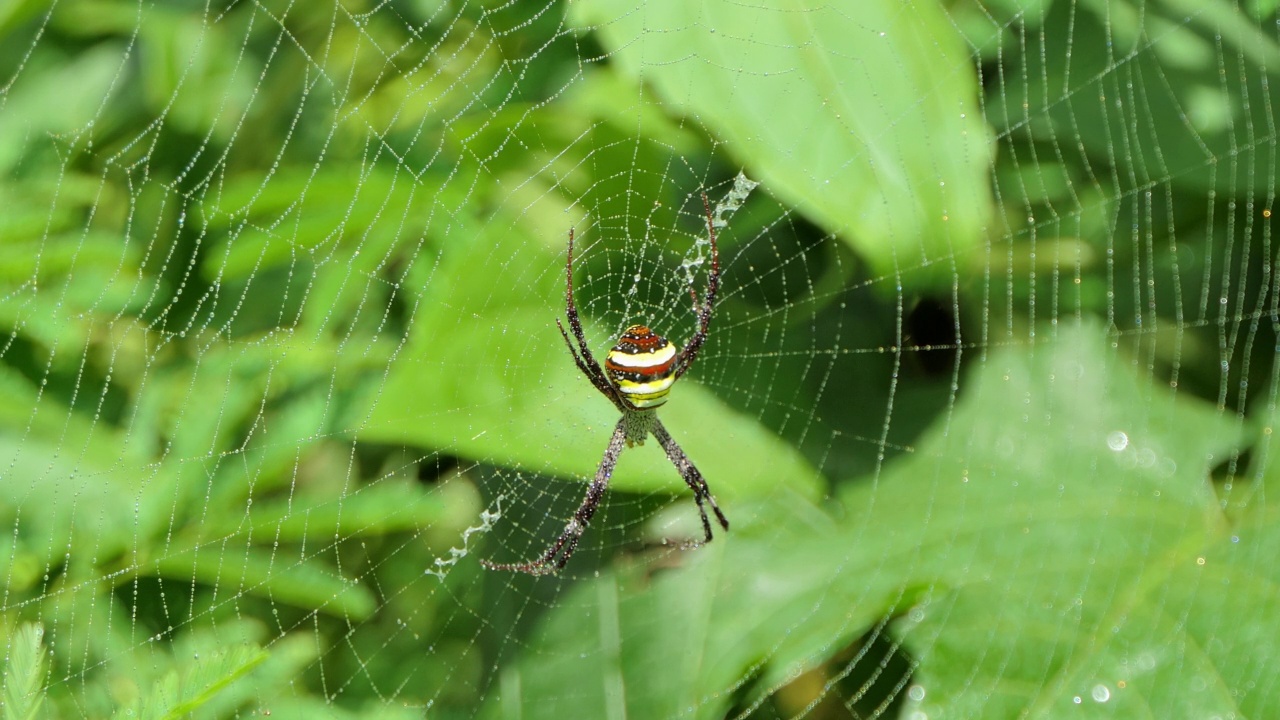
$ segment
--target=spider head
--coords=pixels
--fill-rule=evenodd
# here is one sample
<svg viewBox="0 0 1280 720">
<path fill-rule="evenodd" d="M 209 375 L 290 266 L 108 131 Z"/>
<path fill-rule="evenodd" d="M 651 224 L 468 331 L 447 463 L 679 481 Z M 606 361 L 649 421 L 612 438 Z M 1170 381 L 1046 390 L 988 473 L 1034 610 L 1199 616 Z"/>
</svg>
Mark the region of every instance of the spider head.
<svg viewBox="0 0 1280 720">
<path fill-rule="evenodd" d="M 626 329 L 615 346 L 608 352 L 605 362 L 605 369 L 610 381 L 630 405 L 641 410 L 653 409 L 665 403 L 675 377 L 677 351 L 675 345 L 646 326 L 634 325 Z"/>
</svg>

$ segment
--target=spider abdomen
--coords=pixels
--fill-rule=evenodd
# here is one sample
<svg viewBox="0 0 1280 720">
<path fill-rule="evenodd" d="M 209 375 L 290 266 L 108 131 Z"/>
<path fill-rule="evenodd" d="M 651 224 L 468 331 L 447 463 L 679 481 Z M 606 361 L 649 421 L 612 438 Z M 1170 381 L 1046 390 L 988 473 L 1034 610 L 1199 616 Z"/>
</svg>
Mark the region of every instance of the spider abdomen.
<svg viewBox="0 0 1280 720">
<path fill-rule="evenodd" d="M 608 353 L 605 360 L 605 368 L 611 382 L 632 406 L 642 409 L 654 408 L 664 404 L 675 379 L 676 359 L 676 346 L 644 325 L 633 325 L 626 329 L 615 346 Z"/>
</svg>

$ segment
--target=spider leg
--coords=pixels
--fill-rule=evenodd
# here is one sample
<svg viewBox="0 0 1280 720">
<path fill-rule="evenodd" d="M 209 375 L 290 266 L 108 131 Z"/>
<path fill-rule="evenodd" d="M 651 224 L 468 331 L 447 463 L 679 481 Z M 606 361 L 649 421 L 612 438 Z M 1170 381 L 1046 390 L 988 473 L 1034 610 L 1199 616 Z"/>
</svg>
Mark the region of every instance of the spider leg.
<svg viewBox="0 0 1280 720">
<path fill-rule="evenodd" d="M 560 321 L 556 320 L 557 325 L 577 367 L 587 377 L 594 387 L 612 401 L 622 410 L 622 406 L 618 403 L 612 387 L 608 382 L 607 378 L 593 371 L 583 360 L 578 353 Z"/>
<path fill-rule="evenodd" d="M 704 503 L 710 505 L 720 525 L 727 531 L 729 527 L 729 522 L 719 508 L 703 477 L 658 419 L 654 418 L 652 432 L 668 457 L 688 486 L 692 489 L 700 514 L 705 536 L 703 542 L 691 545 L 695 547 L 709 542 L 713 539 L 712 530 Z"/>
<path fill-rule="evenodd" d="M 715 300 L 718 290 L 720 273 L 717 243 L 713 215 L 707 196 L 703 192 L 702 199 L 706 216 L 711 250 L 711 268 L 708 274 L 708 285 L 704 301 L 699 304 L 696 292 L 690 289 L 694 302 L 694 309 L 698 319 L 698 328 L 680 353 L 676 366 L 675 376 L 678 380 L 693 363 L 706 338 Z"/>
<path fill-rule="evenodd" d="M 603 376 L 603 371 L 591 353 L 586 340 L 574 299 L 572 271 L 574 232 L 572 228 L 569 233 L 566 267 L 566 314 L 572 331 L 577 341 L 581 355 L 586 365 L 592 369 L 597 375 Z"/>
<path fill-rule="evenodd" d="M 570 228 L 566 264 L 566 316 L 578 345 L 577 352 L 559 320 L 557 324 L 580 370 L 585 374 L 595 387 L 620 409 L 624 410 L 621 398 L 609 382 L 603 370 L 590 351 L 581 323 L 574 299 L 572 272 L 574 231 Z"/>
<path fill-rule="evenodd" d="M 576 348 L 566 332 L 561 321 L 557 318 L 556 324 L 576 365 L 582 373 L 590 379 L 594 381 L 595 376 L 593 372 L 583 361 L 579 355 Z"/>
<path fill-rule="evenodd" d="M 521 563 L 495 563 L 485 560 L 479 562 L 488 569 L 522 572 L 538 576 L 556 573 L 563 568 L 576 549 L 579 540 L 599 506 L 615 466 L 624 447 L 625 433 L 625 421 L 621 418 L 615 428 L 593 481 L 588 486 L 585 498 L 555 542 L 537 559 Z"/>
</svg>

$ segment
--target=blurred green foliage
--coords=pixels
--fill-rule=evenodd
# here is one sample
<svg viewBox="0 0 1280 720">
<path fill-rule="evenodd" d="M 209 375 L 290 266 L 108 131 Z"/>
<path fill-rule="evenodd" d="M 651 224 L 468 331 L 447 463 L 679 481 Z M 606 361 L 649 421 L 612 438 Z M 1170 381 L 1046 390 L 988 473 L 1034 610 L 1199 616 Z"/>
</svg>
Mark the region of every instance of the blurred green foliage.
<svg viewBox="0 0 1280 720">
<path fill-rule="evenodd" d="M 1058 0 L 835 5 L 649 2 L 495 3 L 158 3 L 17 0 L 0 7 L 0 521 L 5 717 L 645 717 L 845 717 L 925 711 L 929 716 L 1256 715 L 1276 705 L 1277 619 L 1269 614 L 1280 528 L 1266 500 L 1276 397 L 1276 309 L 1269 219 L 1276 186 L 1273 3 L 1183 5 Z M 662 416 L 725 503 L 734 531 L 695 553 L 675 553 L 661 541 L 694 529 L 679 479 L 653 446 L 624 453 L 606 506 L 562 580 L 484 573 L 474 555 L 511 559 L 539 551 L 577 503 L 615 419 L 560 348 L 565 232 L 578 229 L 577 295 L 593 345 L 642 318 L 680 339 L 692 326 L 680 263 L 696 256 L 705 227 L 699 192 L 719 200 L 740 168 L 763 184 L 721 233 L 724 289 L 710 343 Z"/>
</svg>

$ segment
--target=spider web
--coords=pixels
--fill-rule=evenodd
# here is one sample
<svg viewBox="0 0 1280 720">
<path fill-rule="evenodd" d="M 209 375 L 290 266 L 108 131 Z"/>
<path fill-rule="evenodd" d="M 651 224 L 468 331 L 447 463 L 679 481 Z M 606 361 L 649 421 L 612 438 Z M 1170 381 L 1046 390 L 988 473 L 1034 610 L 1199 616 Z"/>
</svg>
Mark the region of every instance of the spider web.
<svg viewBox="0 0 1280 720">
<path fill-rule="evenodd" d="M 0 6 L 0 565 L 6 717 L 529 717 L 868 718 L 1116 716 L 1253 718 L 1280 704 L 1277 597 L 1280 521 L 1267 502 L 1277 386 L 1277 293 L 1271 232 L 1278 142 L 1270 73 L 1280 65 L 1277 3 L 1062 0 L 819 3 L 539 2 L 149 3 L 17 0 Z M 603 504 L 563 573 L 539 579 L 480 567 L 536 557 L 565 526 L 599 462 L 617 413 L 577 371 L 554 326 L 563 313 L 567 232 L 576 231 L 575 288 L 591 350 L 601 356 L 627 324 L 644 323 L 683 345 L 696 326 L 690 291 L 703 292 L 710 266 L 703 193 L 714 206 L 723 276 L 709 341 L 660 414 L 733 523 L 705 548 L 680 549 L 701 531 L 692 497 L 654 442 L 624 451 Z"/>
</svg>

